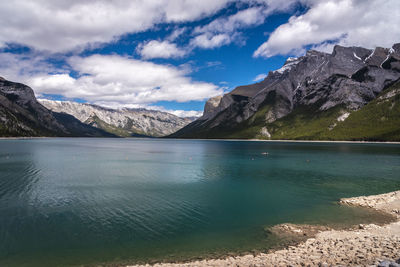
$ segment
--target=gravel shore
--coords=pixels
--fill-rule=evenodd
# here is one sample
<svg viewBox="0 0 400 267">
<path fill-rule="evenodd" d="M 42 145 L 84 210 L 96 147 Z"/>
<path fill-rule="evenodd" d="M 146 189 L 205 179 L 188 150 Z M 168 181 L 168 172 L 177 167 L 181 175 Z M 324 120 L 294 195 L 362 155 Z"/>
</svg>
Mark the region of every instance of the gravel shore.
<svg viewBox="0 0 400 267">
<path fill-rule="evenodd" d="M 400 267 L 396 262 L 400 257 L 400 191 L 395 191 L 390 193 L 371 196 L 365 196 L 341 199 L 339 204 L 346 205 L 351 205 L 371 208 L 391 214 L 397 218 L 396 222 L 391 223 L 384 226 L 380 226 L 372 224 L 366 225 L 359 225 L 358 229 L 350 230 L 339 230 L 311 229 L 311 231 L 316 231 L 315 237 L 310 238 L 296 246 L 291 246 L 284 249 L 268 253 L 262 253 L 255 256 L 251 255 L 232 257 L 221 259 L 213 259 L 182 263 L 161 263 L 153 265 L 133 265 L 128 267 L 150 266 L 163 267 L 170 267 L 185 266 L 189 267 L 200 266 L 387 266 Z M 302 233 L 305 231 L 310 231 L 310 226 L 287 224 L 284 224 L 274 227 L 273 231 L 287 231 L 295 233 Z"/>
</svg>

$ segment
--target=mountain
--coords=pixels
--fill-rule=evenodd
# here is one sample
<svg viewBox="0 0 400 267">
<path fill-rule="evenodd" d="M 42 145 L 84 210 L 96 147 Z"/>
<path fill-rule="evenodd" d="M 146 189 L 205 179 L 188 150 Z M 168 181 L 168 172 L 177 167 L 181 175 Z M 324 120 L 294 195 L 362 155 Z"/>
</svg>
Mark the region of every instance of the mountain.
<svg viewBox="0 0 400 267">
<path fill-rule="evenodd" d="M 245 138 L 276 139 L 325 140 L 400 140 L 399 80 L 400 76 L 400 44 L 395 44 L 391 49 L 378 47 L 372 50 L 360 47 L 345 47 L 336 45 L 331 54 L 310 50 L 304 56 L 297 58 L 288 58 L 283 67 L 275 71 L 270 72 L 264 80 L 258 83 L 239 87 L 227 94 L 209 99 L 205 106 L 203 116 L 170 136 L 182 138 Z"/>
<path fill-rule="evenodd" d="M 6 137 L 21 136 L 72 136 L 95 137 L 105 136 L 109 137 L 115 136 L 91 126 L 82 123 L 71 115 L 54 112 L 50 111 L 38 102 L 32 89 L 24 84 L 12 82 L 0 77 L 0 136 Z"/>
<path fill-rule="evenodd" d="M 134 136 L 149 136 L 158 137 L 168 135 L 173 133 L 185 126 L 194 120 L 193 118 L 182 118 L 166 112 L 143 109 L 130 109 L 126 108 L 120 109 L 112 109 L 101 107 L 96 105 L 66 101 L 58 101 L 39 99 L 40 103 L 50 110 L 57 112 L 69 114 L 73 116 L 84 123 L 116 135 L 125 137 Z"/>
</svg>

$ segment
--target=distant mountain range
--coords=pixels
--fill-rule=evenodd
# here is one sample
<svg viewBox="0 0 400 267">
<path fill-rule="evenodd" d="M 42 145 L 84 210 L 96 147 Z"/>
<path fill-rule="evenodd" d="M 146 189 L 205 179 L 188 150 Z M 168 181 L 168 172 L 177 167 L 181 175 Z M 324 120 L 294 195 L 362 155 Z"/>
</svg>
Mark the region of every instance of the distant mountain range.
<svg viewBox="0 0 400 267">
<path fill-rule="evenodd" d="M 23 84 L 8 81 L 0 77 L 0 136 L 49 136 L 128 137 L 141 136 L 183 138 L 219 138 L 321 140 L 353 140 L 400 141 L 400 44 L 396 44 L 391 48 L 377 48 L 373 50 L 357 47 L 349 47 L 335 46 L 332 54 L 309 50 L 304 56 L 297 58 L 288 58 L 283 67 L 271 73 L 261 82 L 245 86 L 239 86 L 229 93 L 209 99 L 206 103 L 203 116 L 197 119 L 191 118 L 181 118 L 165 112 L 142 109 L 110 109 L 94 105 L 65 101 L 37 100 L 32 89 Z"/>
<path fill-rule="evenodd" d="M 37 100 L 32 89 L 24 84 L 9 81 L 0 77 L 0 136 L 7 137 L 30 136 L 62 136 L 69 137 L 73 136 L 90 137 L 115 137 L 144 136 L 158 137 L 170 134 L 181 128 L 195 119 L 193 118 L 181 118 L 169 113 L 151 110 L 141 109 L 122 109 L 120 110 L 108 109 L 94 105 L 71 102 L 65 101 Z"/>
<path fill-rule="evenodd" d="M 139 136 L 144 136 L 159 137 L 171 134 L 193 121 L 196 118 L 182 118 L 169 113 L 154 110 L 140 109 L 130 109 L 126 108 L 120 109 L 110 109 L 95 105 L 90 104 L 65 101 L 58 101 L 39 99 L 38 101 L 47 108 L 55 112 L 69 114 L 73 116 L 83 123 L 87 124 L 113 134 L 124 137 Z"/>
<path fill-rule="evenodd" d="M 170 136 L 182 138 L 238 138 L 318 140 L 355 140 L 400 141 L 400 44 L 396 44 L 391 48 L 377 48 L 373 50 L 357 47 L 334 46 L 332 54 L 309 50 L 303 57 L 287 59 L 283 67 L 278 70 L 270 72 L 264 80 L 258 83 L 239 87 L 227 94 L 209 99 L 205 106 L 203 116 Z"/>
</svg>

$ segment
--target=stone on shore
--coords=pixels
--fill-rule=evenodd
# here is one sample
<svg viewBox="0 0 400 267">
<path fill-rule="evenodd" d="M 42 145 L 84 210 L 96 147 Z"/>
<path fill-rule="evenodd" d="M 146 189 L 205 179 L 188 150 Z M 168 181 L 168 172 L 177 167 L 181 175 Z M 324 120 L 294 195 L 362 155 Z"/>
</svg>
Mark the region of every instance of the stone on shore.
<svg viewBox="0 0 400 267">
<path fill-rule="evenodd" d="M 360 224 L 357 230 L 332 230 L 318 226 L 286 224 L 277 225 L 265 230 L 271 234 L 282 233 L 289 234 L 293 236 L 316 236 L 313 238 L 309 238 L 303 242 L 296 246 L 290 246 L 284 249 L 268 253 L 261 253 L 255 256 L 251 255 L 231 257 L 223 259 L 212 259 L 193 262 L 181 263 L 160 263 L 151 266 L 162 267 L 175 267 L 182 266 L 186 267 L 209 266 L 243 266 L 247 267 L 266 266 L 367 266 L 400 267 L 400 216 L 399 212 L 400 208 L 400 191 L 380 195 L 341 199 L 339 204 L 346 205 L 353 205 L 371 208 L 389 213 L 396 217 L 397 221 L 384 226 L 380 226 L 373 224 L 366 225 Z M 132 267 L 147 266 L 151 265 L 133 265 Z"/>
</svg>

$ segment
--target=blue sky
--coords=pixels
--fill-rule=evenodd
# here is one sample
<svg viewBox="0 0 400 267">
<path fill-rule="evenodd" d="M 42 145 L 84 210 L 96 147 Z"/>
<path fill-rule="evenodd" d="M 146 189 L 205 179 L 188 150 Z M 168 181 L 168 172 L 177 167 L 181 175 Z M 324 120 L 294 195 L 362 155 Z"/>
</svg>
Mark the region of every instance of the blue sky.
<svg viewBox="0 0 400 267">
<path fill-rule="evenodd" d="M 0 2 L 0 23 L 3 29 L 0 35 L 0 75 L 8 79 L 25 83 L 32 87 L 39 98 L 85 102 L 116 108 L 125 107 L 143 107 L 168 111 L 180 116 L 200 115 L 208 98 L 231 91 L 237 86 L 257 82 L 270 71 L 281 67 L 288 56 L 301 56 L 309 48 L 330 52 L 335 44 L 350 46 L 356 45 L 372 48 L 378 46 L 389 47 L 400 40 L 399 18 L 400 6 L 397 0 L 337 0 L 333 1 L 311 0 L 206 0 L 90 1 L 66 0 L 54 1 L 48 0 L 28 1 Z"/>
</svg>

